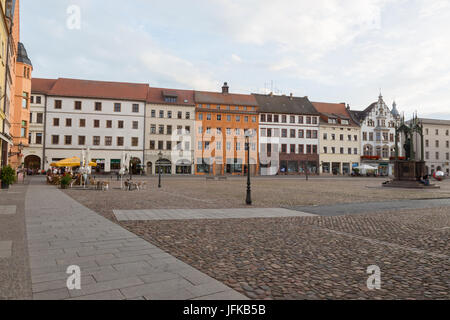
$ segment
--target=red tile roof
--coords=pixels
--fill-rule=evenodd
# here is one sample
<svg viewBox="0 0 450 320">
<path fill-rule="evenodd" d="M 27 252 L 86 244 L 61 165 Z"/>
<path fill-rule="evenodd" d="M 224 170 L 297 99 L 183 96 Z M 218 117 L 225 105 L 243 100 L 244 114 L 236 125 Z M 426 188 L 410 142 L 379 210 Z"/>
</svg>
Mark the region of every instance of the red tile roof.
<svg viewBox="0 0 450 320">
<path fill-rule="evenodd" d="M 146 101 L 148 93 L 148 84 L 132 83 L 114 82 L 98 81 L 61 78 L 54 80 L 54 84 L 47 94 L 53 96 L 75 97 L 86 98 L 109 99 L 141 101 Z M 32 91 L 35 92 L 35 88 L 34 79 L 32 81 Z M 40 79 L 37 83 L 41 82 L 43 80 L 52 81 L 48 79 Z"/>
<path fill-rule="evenodd" d="M 312 102 L 313 105 L 317 111 L 328 118 L 331 115 L 335 116 L 342 119 L 346 119 L 350 120 L 350 124 L 354 126 L 358 125 L 353 121 L 353 120 L 349 112 L 346 107 L 345 103 L 332 103 L 316 102 Z"/>
<path fill-rule="evenodd" d="M 209 104 L 234 105 L 243 106 L 259 106 L 254 96 L 250 94 L 236 94 L 212 92 L 200 91 L 195 91 L 195 102 L 202 104 L 204 103 Z"/>
<path fill-rule="evenodd" d="M 178 105 L 195 106 L 194 97 L 194 91 L 192 90 L 166 89 L 168 88 L 155 88 L 151 87 L 148 89 L 147 102 L 150 103 L 154 103 L 172 105 Z M 166 102 L 164 98 L 166 96 L 173 97 L 177 97 L 177 102 Z"/>
<path fill-rule="evenodd" d="M 37 78 L 33 78 L 32 81 L 32 92 L 35 93 L 48 94 L 53 86 L 57 80 L 55 79 L 47 79 Z"/>
</svg>

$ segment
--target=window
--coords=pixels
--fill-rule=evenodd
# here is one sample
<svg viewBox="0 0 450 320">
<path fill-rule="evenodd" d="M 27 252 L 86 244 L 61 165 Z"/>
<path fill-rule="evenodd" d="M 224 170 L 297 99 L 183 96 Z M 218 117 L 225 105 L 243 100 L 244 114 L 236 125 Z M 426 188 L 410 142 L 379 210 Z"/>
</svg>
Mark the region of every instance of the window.
<svg viewBox="0 0 450 320">
<path fill-rule="evenodd" d="M 290 132 L 290 136 L 291 138 L 295 138 L 296 134 L 296 130 L 295 129 L 291 129 Z"/>
<path fill-rule="evenodd" d="M 160 134 L 164 134 L 164 125 L 159 125 L 158 128 L 158 133 Z"/>
<path fill-rule="evenodd" d="M 282 123 L 286 123 L 287 121 L 287 116 L 286 115 L 282 115 Z"/>
<path fill-rule="evenodd" d="M 317 117 L 313 117 L 312 119 L 312 123 L 314 124 L 318 124 L 318 121 Z"/>
<path fill-rule="evenodd" d="M 54 108 L 57 109 L 62 109 L 62 100 L 55 100 Z"/>
<path fill-rule="evenodd" d="M 37 113 L 36 122 L 36 123 L 41 124 L 43 123 L 43 113 Z"/>
<path fill-rule="evenodd" d="M 167 126 L 167 130 L 166 134 L 171 135 L 172 133 L 172 126 L 170 125 Z"/>
<path fill-rule="evenodd" d="M 190 126 L 186 126 L 185 129 L 185 134 L 190 134 Z"/>
<path fill-rule="evenodd" d="M 367 132 L 363 132 L 363 141 L 367 141 Z"/>
<path fill-rule="evenodd" d="M 306 130 L 306 137 L 307 139 L 311 139 L 312 136 L 311 131 L 312 130 Z"/>
<path fill-rule="evenodd" d="M 281 151 L 282 153 L 286 153 L 287 151 L 287 145 L 286 144 L 282 144 L 281 147 Z"/>
<path fill-rule="evenodd" d="M 168 111 L 167 114 L 167 116 L 170 120 L 172 117 L 172 111 Z"/>
<path fill-rule="evenodd" d="M 202 141 L 198 141 L 198 148 L 197 146 L 198 150 L 202 150 Z"/>
<path fill-rule="evenodd" d="M 240 142 L 236 142 L 236 151 L 240 151 L 241 150 L 241 146 Z"/>
<path fill-rule="evenodd" d="M 112 137 L 110 136 L 105 136 L 105 146 L 111 146 L 112 144 Z"/>
<path fill-rule="evenodd" d="M 204 127 L 200 126 L 198 128 L 198 134 L 202 134 L 203 132 L 203 128 Z"/>
<path fill-rule="evenodd" d="M 117 146 L 123 146 L 124 144 L 124 138 L 122 137 L 117 137 Z"/>
<path fill-rule="evenodd" d="M 36 102 L 37 104 L 41 104 L 41 96 L 37 96 L 36 98 Z"/>
<path fill-rule="evenodd" d="M 159 112 L 159 118 L 164 118 L 164 112 L 165 111 L 161 110 Z"/>
<path fill-rule="evenodd" d="M 265 114 L 261 114 L 260 117 L 260 122 L 265 122 L 266 120 L 266 115 Z"/>
<path fill-rule="evenodd" d="M 53 118 L 53 125 L 54 127 L 58 127 L 59 125 L 59 118 Z"/>
<path fill-rule="evenodd" d="M 358 149 L 356 148 L 354 148 L 354 154 L 357 155 L 358 153 Z"/>
<path fill-rule="evenodd" d="M 186 112 L 185 115 L 185 119 L 190 119 L 190 112 Z"/>
<path fill-rule="evenodd" d="M 100 102 L 95 102 L 95 111 L 102 111 L 102 103 Z"/>
<path fill-rule="evenodd" d="M 94 126 L 93 124 L 94 128 L 99 128 L 100 126 L 100 120 L 94 120 Z"/>
<path fill-rule="evenodd" d="M 156 141 L 152 140 L 150 142 L 150 150 L 155 150 L 155 142 Z"/>
<path fill-rule="evenodd" d="M 256 123 L 257 117 L 256 116 L 252 116 L 252 122 L 255 123 Z"/>
<path fill-rule="evenodd" d="M 242 118 L 240 116 L 236 116 L 236 122 L 240 122 L 240 118 Z"/>
<path fill-rule="evenodd" d="M 311 154 L 312 152 L 312 146 L 311 145 L 307 145 L 307 146 L 306 150 L 307 154 Z"/>
<path fill-rule="evenodd" d="M 36 133 L 36 139 L 35 144 L 41 145 L 42 143 L 42 133 Z"/>
<path fill-rule="evenodd" d="M 100 144 L 100 136 L 93 136 L 93 145 L 95 146 L 99 146 Z"/>
<path fill-rule="evenodd" d="M 295 116 L 290 116 L 290 123 L 295 123 Z"/>
<path fill-rule="evenodd" d="M 209 141 L 205 141 L 205 150 L 209 150 L 210 142 Z"/>
<path fill-rule="evenodd" d="M 232 120 L 231 115 L 227 115 L 227 121 L 231 121 Z"/>
<path fill-rule="evenodd" d="M 352 136 L 350 135 L 348 135 L 348 141 L 352 141 Z"/>
<path fill-rule="evenodd" d="M 295 144 L 291 144 L 290 147 L 290 153 L 295 153 Z"/>
<path fill-rule="evenodd" d="M 30 101 L 31 104 L 34 104 L 34 96 L 31 96 Z"/>
<path fill-rule="evenodd" d="M 180 119 L 182 119 L 182 113 L 180 110 L 177 114 L 177 118 Z"/>
<path fill-rule="evenodd" d="M 123 129 L 124 127 L 124 121 L 123 120 L 119 120 L 118 123 L 118 127 L 119 129 Z"/>
<path fill-rule="evenodd" d="M 340 134 L 340 141 L 344 141 L 344 135 L 342 134 Z"/>
<path fill-rule="evenodd" d="M 137 121 L 133 121 L 132 124 L 132 128 L 134 129 L 138 129 L 139 125 L 139 122 Z"/>
<path fill-rule="evenodd" d="M 358 141 L 358 135 L 354 135 L 354 141 Z"/>
<path fill-rule="evenodd" d="M 429 152 L 427 152 L 429 151 L 425 152 L 425 156 L 426 160 L 429 160 Z"/>
<path fill-rule="evenodd" d="M 244 118 L 244 122 L 248 122 L 249 118 L 250 117 L 246 116 Z"/>
<path fill-rule="evenodd" d="M 222 117 L 221 114 L 217 114 L 216 119 L 218 120 L 216 121 L 221 121 Z"/>
<path fill-rule="evenodd" d="M 298 122 L 299 124 L 303 124 L 304 123 L 304 119 L 303 116 L 299 116 L 298 118 Z"/>
<path fill-rule="evenodd" d="M 72 136 L 70 135 L 65 135 L 64 137 L 64 141 L 65 145 L 71 145 L 72 143 Z"/>
<path fill-rule="evenodd" d="M 323 147 L 323 153 L 325 153 L 326 155 L 327 151 L 327 147 Z"/>
<path fill-rule="evenodd" d="M 154 118 L 156 117 L 156 110 L 151 110 L 151 117 Z"/>
<path fill-rule="evenodd" d="M 52 135 L 52 144 L 56 145 L 59 144 L 59 135 Z"/>
<path fill-rule="evenodd" d="M 350 124 L 349 123 L 349 121 L 347 120 L 341 119 L 341 124 L 346 125 Z"/>
<path fill-rule="evenodd" d="M 139 113 L 139 104 L 133 104 L 132 107 L 132 112 L 135 113 Z"/>
<path fill-rule="evenodd" d="M 313 154 L 317 154 L 317 145 L 313 145 L 312 147 L 313 151 L 312 149 Z"/>
<path fill-rule="evenodd" d="M 139 143 L 139 138 L 137 137 L 132 137 L 131 140 L 131 144 L 133 147 L 137 147 Z"/>
<path fill-rule="evenodd" d="M 439 152 L 436 152 L 435 155 L 435 159 L 438 160 L 439 160 Z"/>
<path fill-rule="evenodd" d="M 66 118 L 66 127 L 72 127 L 72 119 L 70 118 Z"/>
<path fill-rule="evenodd" d="M 114 112 L 121 112 L 121 103 L 114 103 Z"/>
<path fill-rule="evenodd" d="M 80 101 L 75 101 L 74 104 L 74 109 L 77 110 L 81 110 L 82 108 L 82 102 Z"/>
<path fill-rule="evenodd" d="M 439 140 L 436 140 L 435 143 L 435 147 L 437 147 L 438 149 L 439 145 Z"/>
<path fill-rule="evenodd" d="M 323 140 L 327 140 L 327 133 L 324 133 L 323 136 Z"/>
<path fill-rule="evenodd" d="M 312 137 L 313 139 L 317 139 L 318 137 L 318 131 L 316 130 L 312 130 Z"/>
<path fill-rule="evenodd" d="M 282 134 L 281 136 L 285 138 L 286 136 L 287 138 L 287 129 L 283 129 L 281 130 Z"/>
<path fill-rule="evenodd" d="M 267 130 L 267 137 L 272 137 L 272 130 L 273 129 L 269 128 Z"/>
<path fill-rule="evenodd" d="M 107 120 L 106 123 L 106 128 L 112 128 L 112 120 Z"/>
<path fill-rule="evenodd" d="M 297 151 L 301 154 L 304 154 L 304 145 L 303 144 L 299 144 L 298 148 L 299 146 L 299 151 Z"/>
<path fill-rule="evenodd" d="M 22 108 L 27 109 L 28 107 L 28 97 L 29 99 L 28 95 L 29 97 L 28 93 L 24 92 L 23 93 L 22 104 Z"/>
<path fill-rule="evenodd" d="M 164 141 L 158 141 L 158 150 L 163 150 L 164 148 Z"/>
<path fill-rule="evenodd" d="M 231 150 L 231 142 L 226 142 L 226 148 L 227 150 Z"/>
<path fill-rule="evenodd" d="M 121 160 L 119 159 L 111 159 L 110 162 L 110 169 L 113 170 L 120 170 L 121 166 Z"/>
<path fill-rule="evenodd" d="M 211 120 L 211 114 L 208 113 L 207 116 L 207 120 Z"/>
<path fill-rule="evenodd" d="M 85 145 L 86 137 L 84 136 L 78 136 L 78 145 Z"/>
<path fill-rule="evenodd" d="M 348 154 L 351 155 L 352 153 L 352 148 L 348 148 Z"/>
<path fill-rule="evenodd" d="M 308 116 L 306 118 L 306 124 L 311 124 L 311 118 L 312 117 Z"/>
<path fill-rule="evenodd" d="M 435 135 L 439 135 L 439 129 L 435 129 Z"/>
<path fill-rule="evenodd" d="M 212 128 L 208 127 L 206 129 L 206 134 L 211 134 L 211 129 Z"/>
</svg>

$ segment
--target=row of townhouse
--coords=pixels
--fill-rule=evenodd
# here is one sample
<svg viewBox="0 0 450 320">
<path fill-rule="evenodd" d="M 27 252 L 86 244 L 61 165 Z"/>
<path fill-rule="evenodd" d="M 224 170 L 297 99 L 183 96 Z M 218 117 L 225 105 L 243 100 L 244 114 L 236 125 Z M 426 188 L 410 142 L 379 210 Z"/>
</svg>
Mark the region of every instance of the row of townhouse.
<svg viewBox="0 0 450 320">
<path fill-rule="evenodd" d="M 25 150 L 25 166 L 34 169 L 48 169 L 52 162 L 69 157 L 81 155 L 82 149 L 90 147 L 92 158 L 98 163 L 97 172 L 112 172 L 120 170 L 123 151 L 131 155 L 131 170 L 136 173 L 143 169 L 147 174 L 163 173 L 169 174 L 226 175 L 243 175 L 249 170 L 253 174 L 267 175 L 290 174 L 351 174 L 352 168 L 364 162 L 378 167 L 383 173 L 392 174 L 389 160 L 393 155 L 395 126 L 401 121 L 395 103 L 391 111 L 381 97 L 364 111 L 353 111 L 344 103 L 332 103 L 312 102 L 306 97 L 230 93 L 229 87 L 226 82 L 219 92 L 154 88 L 146 84 L 94 81 L 59 78 L 55 79 L 32 79 L 32 85 L 29 145 Z"/>
<path fill-rule="evenodd" d="M 0 3 L 0 40 L 1 44 L 0 51 L 0 161 L 0 167 L 10 165 L 15 168 L 21 166 L 22 156 L 22 151 L 28 142 L 30 106 L 31 80 L 33 68 L 24 45 L 20 41 L 20 0 L 1 0 Z"/>
</svg>

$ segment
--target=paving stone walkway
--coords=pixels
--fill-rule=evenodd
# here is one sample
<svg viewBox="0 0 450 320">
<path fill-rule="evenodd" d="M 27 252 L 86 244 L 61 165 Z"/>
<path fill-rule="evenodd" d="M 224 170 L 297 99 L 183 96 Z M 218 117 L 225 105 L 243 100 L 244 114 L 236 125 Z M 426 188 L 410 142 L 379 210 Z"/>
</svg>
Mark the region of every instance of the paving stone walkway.
<svg viewBox="0 0 450 320">
<path fill-rule="evenodd" d="M 336 216 L 350 214 L 358 214 L 407 209 L 421 209 L 445 207 L 450 206 L 450 198 L 439 198 L 437 199 L 417 199 L 395 200 L 376 202 L 347 203 L 332 205 L 308 206 L 298 206 L 289 208 L 289 209 L 324 216 Z"/>
<path fill-rule="evenodd" d="M 150 300 L 171 299 L 228 299 L 239 300 L 248 298 L 174 257 L 116 224 L 90 210 L 52 186 L 43 185 L 39 182 L 30 184 L 26 197 L 26 223 L 32 283 L 33 299 L 146 299 Z M 78 265 L 81 269 L 81 290 L 68 290 L 66 283 L 69 276 L 66 272 L 70 265 Z"/>
<path fill-rule="evenodd" d="M 296 211 L 280 208 L 237 208 L 233 209 L 166 209 L 132 210 L 113 210 L 114 214 L 118 221 L 139 221 L 162 220 L 182 220 L 205 219 L 229 219 L 252 218 L 266 218 L 291 217 L 314 216 L 313 214 Z"/>
</svg>

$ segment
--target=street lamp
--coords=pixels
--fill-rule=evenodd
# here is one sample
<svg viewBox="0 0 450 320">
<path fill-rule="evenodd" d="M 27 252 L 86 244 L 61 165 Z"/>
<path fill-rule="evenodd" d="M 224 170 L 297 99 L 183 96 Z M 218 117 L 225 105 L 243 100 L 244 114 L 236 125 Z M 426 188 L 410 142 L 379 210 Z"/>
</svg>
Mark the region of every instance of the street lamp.
<svg viewBox="0 0 450 320">
<path fill-rule="evenodd" d="M 161 151 L 158 153 L 158 157 L 159 161 L 158 159 L 159 166 L 158 166 L 159 168 L 158 173 L 159 171 L 158 187 L 159 188 L 161 188 L 161 173 L 162 169 L 161 166 L 161 162 L 163 155 Z"/>
<path fill-rule="evenodd" d="M 247 185 L 246 200 L 246 204 L 248 205 L 252 205 L 251 194 L 251 190 L 250 171 L 250 144 L 249 140 L 250 136 L 249 134 L 245 136 L 246 141 L 246 145 L 245 148 L 247 151 Z"/>
<path fill-rule="evenodd" d="M 9 152 L 9 157 L 12 157 L 17 155 L 18 157 L 21 154 L 24 148 L 24 146 L 22 142 L 21 141 L 18 145 L 18 148 L 19 152 Z"/>
</svg>

